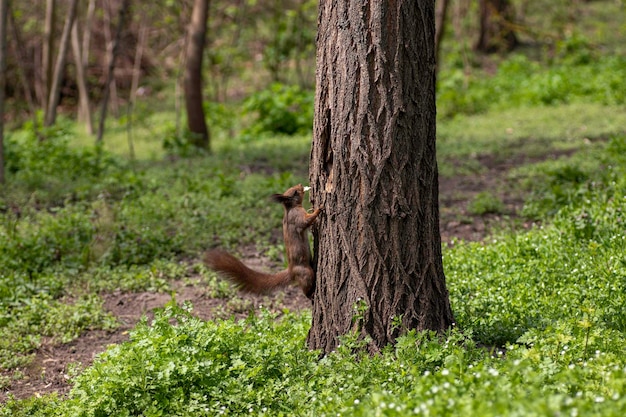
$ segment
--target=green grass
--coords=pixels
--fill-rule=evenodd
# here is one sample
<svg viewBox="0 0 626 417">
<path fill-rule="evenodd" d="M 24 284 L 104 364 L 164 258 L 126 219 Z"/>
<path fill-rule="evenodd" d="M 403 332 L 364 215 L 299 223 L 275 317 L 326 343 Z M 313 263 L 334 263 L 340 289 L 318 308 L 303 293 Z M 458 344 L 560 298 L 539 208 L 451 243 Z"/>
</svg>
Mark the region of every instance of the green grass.
<svg viewBox="0 0 626 417">
<path fill-rule="evenodd" d="M 506 156 L 516 153 L 526 154 L 530 156 L 544 155 L 553 151 L 577 149 L 584 147 L 587 141 L 604 138 L 624 132 L 626 124 L 626 112 L 624 106 L 607 106 L 596 103 L 578 103 L 551 107 L 524 107 L 507 110 L 492 111 L 483 115 L 466 116 L 460 115 L 451 120 L 440 120 L 438 126 L 438 155 L 442 158 L 460 158 L 477 154 L 490 154 Z"/>
<path fill-rule="evenodd" d="M 444 251 L 444 264 L 457 327 L 444 337 L 410 333 L 375 358 L 354 353 L 361 342 L 345 337 L 341 349 L 321 360 L 304 346 L 309 319 L 308 314 L 275 316 L 261 311 L 242 321 L 227 320 L 201 321 L 188 313 L 189 307 L 168 306 L 151 322 L 143 321 L 133 330 L 130 341 L 110 348 L 93 365 L 77 375 L 68 398 L 48 396 L 4 403 L 0 415 L 30 416 L 165 415 L 416 415 L 622 415 L 626 410 L 626 358 L 623 341 L 626 331 L 626 240 L 623 211 L 626 204 L 626 135 L 587 144 L 584 153 L 519 169 L 510 175 L 526 179 L 530 191 L 536 193 L 525 208 L 545 224 L 528 232 L 495 235 L 488 243 L 457 243 Z M 236 248 L 245 242 L 272 247 L 271 230 L 280 227 L 280 210 L 272 210 L 259 195 L 291 184 L 296 178 L 288 174 L 265 175 L 240 168 L 268 162 L 286 153 L 261 158 L 266 144 L 283 145 L 283 137 L 245 144 L 228 143 L 217 156 L 182 160 L 138 172 L 138 185 L 104 198 L 90 194 L 92 201 L 67 203 L 48 211 L 27 206 L 19 218 L 5 219 L 2 233 L 13 233 L 12 239 L 3 239 L 2 263 L 14 262 L 11 274 L 2 276 L 4 314 L 2 358 L 4 368 L 22 366 L 43 335 L 68 341 L 87 328 L 109 328 L 115 325 L 102 311 L 97 295 L 79 295 L 86 284 L 96 289 L 167 289 L 168 279 L 191 273 L 173 260 L 180 256 L 192 256 L 219 236 L 220 244 Z M 289 143 L 288 151 L 300 156 L 305 137 Z M 63 297 L 74 293 L 74 303 L 65 303 Z"/>
</svg>

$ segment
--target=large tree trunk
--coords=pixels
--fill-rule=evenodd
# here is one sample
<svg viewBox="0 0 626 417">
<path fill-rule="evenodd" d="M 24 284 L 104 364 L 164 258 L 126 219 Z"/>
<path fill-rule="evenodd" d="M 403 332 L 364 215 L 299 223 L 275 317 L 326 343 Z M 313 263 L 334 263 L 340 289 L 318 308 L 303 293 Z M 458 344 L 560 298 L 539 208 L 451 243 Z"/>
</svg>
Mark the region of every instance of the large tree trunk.
<svg viewBox="0 0 626 417">
<path fill-rule="evenodd" d="M 518 42 L 516 35 L 512 28 L 512 23 L 514 19 L 513 7 L 508 0 L 479 0 L 480 26 L 479 38 L 475 46 L 476 50 L 484 53 L 505 52 L 511 51 L 517 46 Z"/>
<path fill-rule="evenodd" d="M 6 76 L 6 58 L 7 30 L 9 7 L 9 0 L 0 0 L 0 184 L 5 183 L 4 152 L 4 106 L 5 98 Z"/>
<path fill-rule="evenodd" d="M 186 55 L 186 65 L 184 83 L 185 100 L 187 113 L 188 127 L 191 134 L 191 141 L 195 146 L 208 149 L 210 144 L 210 138 L 203 107 L 202 86 L 202 70 L 203 54 L 205 46 L 207 22 L 209 5 L 209 0 L 194 0 L 192 16 L 188 31 Z"/>
<path fill-rule="evenodd" d="M 373 352 L 394 341 L 401 331 L 410 329 L 443 331 L 453 323 L 442 264 L 438 204 L 438 177 L 435 153 L 435 129 L 436 117 L 435 96 L 434 1 L 390 0 L 371 2 L 321 0 L 319 7 L 314 135 L 310 169 L 313 204 L 324 209 L 314 233 L 316 284 L 313 305 L 313 319 L 308 341 L 310 348 L 329 352 L 336 348 L 341 335 L 353 332 L 366 339 L 371 339 L 367 347 Z M 354 306 L 359 304 L 361 308 L 355 317 Z"/>
</svg>

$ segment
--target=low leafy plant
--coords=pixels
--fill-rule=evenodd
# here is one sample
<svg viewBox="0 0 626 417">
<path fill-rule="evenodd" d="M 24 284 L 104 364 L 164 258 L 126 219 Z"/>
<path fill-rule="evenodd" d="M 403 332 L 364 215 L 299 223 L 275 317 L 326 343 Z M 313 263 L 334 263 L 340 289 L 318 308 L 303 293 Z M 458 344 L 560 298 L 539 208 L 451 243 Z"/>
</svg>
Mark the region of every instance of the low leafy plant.
<svg viewBox="0 0 626 417">
<path fill-rule="evenodd" d="M 246 137 L 256 136 L 262 133 L 284 134 L 291 135 L 312 129 L 313 113 L 313 94 L 294 85 L 290 86 L 274 82 L 268 89 L 255 93 L 244 102 L 243 109 L 244 116 L 253 115 L 254 120 L 249 128 L 243 130 L 242 135 Z"/>
<path fill-rule="evenodd" d="M 481 192 L 476 195 L 468 204 L 468 209 L 469 213 L 476 215 L 495 214 L 501 214 L 505 212 L 506 208 L 503 202 L 496 196 L 489 192 Z"/>
<path fill-rule="evenodd" d="M 442 72 L 439 78 L 437 94 L 439 113 L 444 116 L 450 117 L 460 114 L 474 114 L 496 109 L 509 109 L 529 106 L 554 105 L 578 102 L 593 102 L 608 105 L 626 103 L 626 71 L 625 58 L 620 56 L 603 56 L 585 63 L 580 54 L 576 60 L 564 60 L 547 68 L 523 55 L 516 55 L 501 63 L 496 74 L 492 76 L 485 75 L 479 71 L 468 74 L 462 69 L 455 68 Z"/>
<path fill-rule="evenodd" d="M 23 305 L 8 303 L 4 299 L 0 306 L 0 369 L 9 370 L 23 365 L 29 361 L 29 353 L 40 346 L 42 337 L 54 338 L 58 343 L 66 343 L 75 338 L 87 329 L 114 329 L 117 325 L 115 319 L 103 311 L 101 299 L 94 295 L 85 296 L 75 300 L 56 300 L 45 294 L 41 294 L 23 300 Z"/>
<path fill-rule="evenodd" d="M 3 191 L 2 195 L 13 193 L 30 193 L 28 197 L 43 205 L 58 205 L 69 199 L 79 198 L 86 193 L 91 196 L 103 193 L 115 194 L 119 192 L 120 181 L 126 180 L 128 175 L 133 175 L 127 169 L 127 163 L 94 145 L 80 148 L 71 146 L 71 141 L 75 135 L 74 126 L 67 119 L 61 118 L 58 123 L 37 135 L 29 123 L 21 130 L 12 132 L 8 135 L 5 145 L 6 168 L 9 186 Z"/>
</svg>

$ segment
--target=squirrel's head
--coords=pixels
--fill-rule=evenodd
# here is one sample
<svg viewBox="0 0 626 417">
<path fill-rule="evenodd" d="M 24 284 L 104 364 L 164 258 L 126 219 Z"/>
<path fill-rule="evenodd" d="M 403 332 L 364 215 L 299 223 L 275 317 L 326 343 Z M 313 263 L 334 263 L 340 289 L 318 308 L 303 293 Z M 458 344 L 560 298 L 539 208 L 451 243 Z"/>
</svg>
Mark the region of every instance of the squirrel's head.
<svg viewBox="0 0 626 417">
<path fill-rule="evenodd" d="M 273 201 L 278 202 L 282 204 L 287 208 L 298 206 L 302 204 L 304 196 L 304 187 L 300 184 L 291 187 L 282 194 L 274 194 L 270 197 Z"/>
</svg>

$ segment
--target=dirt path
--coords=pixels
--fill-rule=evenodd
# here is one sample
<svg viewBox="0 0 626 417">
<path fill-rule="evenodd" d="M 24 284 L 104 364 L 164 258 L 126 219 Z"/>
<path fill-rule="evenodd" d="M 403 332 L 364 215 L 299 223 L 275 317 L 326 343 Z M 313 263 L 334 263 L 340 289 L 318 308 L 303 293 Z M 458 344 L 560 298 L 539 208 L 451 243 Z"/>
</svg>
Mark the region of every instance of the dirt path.
<svg viewBox="0 0 626 417">
<path fill-rule="evenodd" d="M 120 325 L 114 332 L 100 331 L 89 331 L 71 343 L 60 345 L 44 342 L 36 352 L 33 360 L 27 368 L 18 370 L 20 377 L 14 380 L 0 392 L 0 402 L 5 402 L 9 394 L 17 398 L 24 398 L 56 392 L 62 395 L 69 391 L 72 368 L 81 369 L 89 365 L 97 354 L 105 350 L 108 345 L 120 343 L 128 339 L 130 331 L 145 313 L 149 315 L 155 308 L 164 306 L 171 298 L 169 294 L 144 292 L 138 293 L 125 293 L 117 292 L 104 295 L 104 308 L 118 318 Z M 489 157 L 479 157 L 478 161 L 485 168 L 481 174 L 440 179 L 441 233 L 443 242 L 450 242 L 454 239 L 475 241 L 485 239 L 492 227 L 516 220 L 516 226 L 524 228 L 531 226 L 520 222 L 516 215 L 522 206 L 522 195 L 507 183 L 507 173 L 511 168 L 534 161 L 517 156 L 507 160 L 499 160 Z M 262 297 L 242 294 L 240 301 L 236 307 L 224 300 L 208 297 L 202 285 L 177 282 L 172 284 L 178 302 L 189 301 L 193 304 L 195 314 L 205 319 L 232 313 L 244 316 L 252 309 L 258 309 L 261 305 L 279 311 L 285 307 L 294 312 L 308 308 L 310 303 L 297 288 L 287 289 L 284 294 Z M 468 205 L 477 194 L 487 190 L 504 203 L 504 209 L 497 214 L 474 215 L 468 211 Z M 252 255 L 247 261 L 252 264 L 261 262 Z M 13 372 L 2 375 L 12 379 Z M 544 158 L 551 158 L 558 155 L 549 155 Z"/>
</svg>

